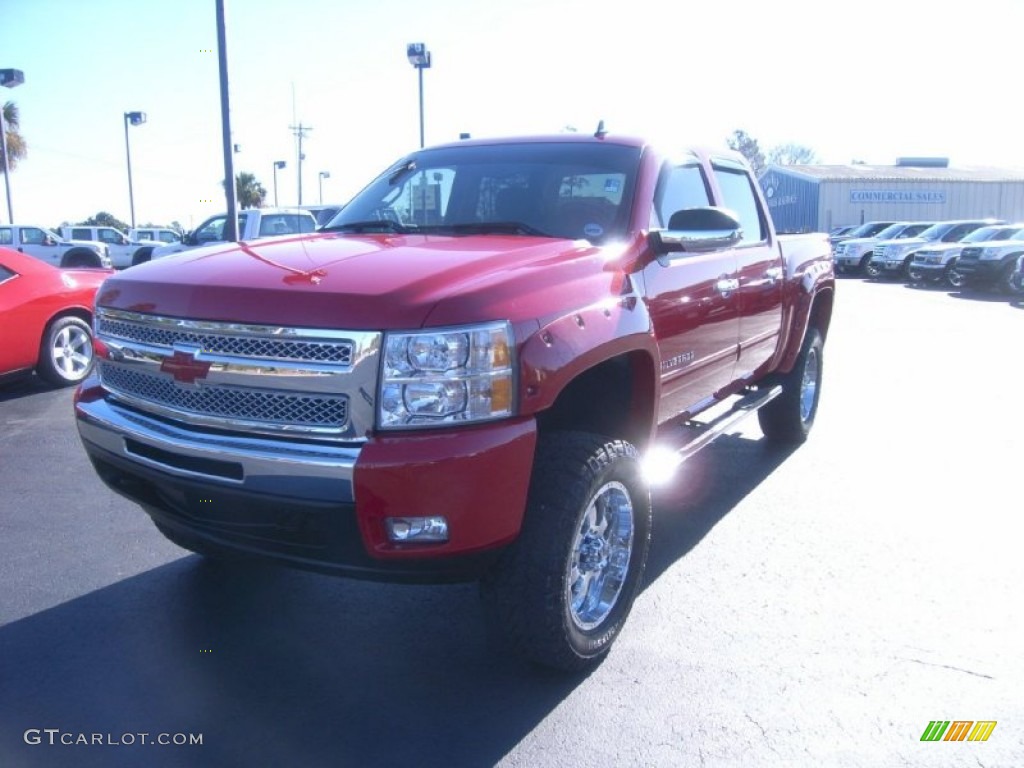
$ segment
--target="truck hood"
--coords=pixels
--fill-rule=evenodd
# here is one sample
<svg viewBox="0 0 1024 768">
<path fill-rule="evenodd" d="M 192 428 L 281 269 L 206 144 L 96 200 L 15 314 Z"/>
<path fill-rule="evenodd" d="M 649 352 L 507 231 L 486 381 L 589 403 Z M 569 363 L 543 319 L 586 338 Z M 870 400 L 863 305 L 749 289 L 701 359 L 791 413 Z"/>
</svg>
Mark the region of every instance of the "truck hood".
<svg viewBox="0 0 1024 768">
<path fill-rule="evenodd" d="M 424 235 L 361 235 L 327 233 L 203 247 L 134 267 L 107 280 L 97 297 L 100 306 L 188 319 L 356 330 L 384 330 L 496 320 L 525 321 L 612 295 L 622 288 L 622 273 L 615 266 L 625 247 L 597 247 L 585 241 L 500 235 L 448 236 Z"/>
</svg>

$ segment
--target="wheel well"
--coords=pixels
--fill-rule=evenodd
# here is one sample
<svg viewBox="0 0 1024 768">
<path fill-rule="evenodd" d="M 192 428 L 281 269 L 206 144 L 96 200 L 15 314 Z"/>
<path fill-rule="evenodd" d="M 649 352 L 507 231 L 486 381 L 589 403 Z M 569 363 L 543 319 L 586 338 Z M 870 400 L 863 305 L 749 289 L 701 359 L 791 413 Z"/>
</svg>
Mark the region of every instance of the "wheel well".
<svg viewBox="0 0 1024 768">
<path fill-rule="evenodd" d="M 102 262 L 100 258 L 94 251 L 82 248 L 69 250 L 62 258 L 61 263 L 62 266 L 68 265 L 79 260 L 88 262 L 96 266 L 102 266 Z"/>
<path fill-rule="evenodd" d="M 49 318 L 44 328 L 44 337 L 47 330 L 57 321 L 66 317 L 74 317 L 79 319 L 86 323 L 92 329 L 92 316 L 90 312 L 82 308 L 70 308 L 72 309 L 63 310 Z"/>
<path fill-rule="evenodd" d="M 813 327 L 818 329 L 824 341 L 827 337 L 833 311 L 834 293 L 832 290 L 823 290 L 816 295 L 809 314 L 808 321 L 808 327 Z"/>
<path fill-rule="evenodd" d="M 541 433 L 556 430 L 577 430 L 625 439 L 642 450 L 651 437 L 651 429 L 654 419 L 654 366 L 649 356 L 642 352 L 634 352 L 607 360 L 581 373 L 562 390 L 552 406 L 538 415 L 538 425 Z"/>
</svg>

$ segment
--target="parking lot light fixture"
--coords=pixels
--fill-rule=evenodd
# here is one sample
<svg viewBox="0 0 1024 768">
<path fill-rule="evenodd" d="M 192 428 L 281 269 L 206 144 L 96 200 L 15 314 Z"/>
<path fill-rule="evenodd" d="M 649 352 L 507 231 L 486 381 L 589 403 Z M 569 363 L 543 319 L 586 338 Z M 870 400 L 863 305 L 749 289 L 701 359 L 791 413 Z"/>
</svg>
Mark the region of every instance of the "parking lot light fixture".
<svg viewBox="0 0 1024 768">
<path fill-rule="evenodd" d="M 6 137 L 6 127 L 3 115 L 3 103 L 0 99 L 0 147 L 3 157 L 3 169 L 9 224 L 14 225 L 12 202 L 9 179 L 10 175 Z M 0 85 L 9 88 L 13 88 L 24 83 L 24 75 L 21 70 L 13 69 L 1 69 L 0 74 Z"/>
<path fill-rule="evenodd" d="M 128 125 L 137 126 L 146 123 L 146 113 L 138 111 L 124 112 L 125 135 L 128 181 L 129 196 L 131 220 L 131 227 L 134 229 L 136 225 L 133 190 L 129 135 Z"/>
<path fill-rule="evenodd" d="M 420 147 L 424 147 L 424 109 L 423 86 L 423 70 L 431 67 L 431 54 L 424 43 L 413 43 L 407 45 L 407 57 L 410 63 L 418 72 L 419 100 L 419 131 Z"/>
<path fill-rule="evenodd" d="M 273 177 L 274 199 L 274 204 L 276 208 L 279 205 L 278 200 L 277 171 L 286 167 L 286 161 L 282 160 L 278 160 L 273 162 Z"/>
<path fill-rule="evenodd" d="M 318 175 L 319 197 L 319 204 L 322 205 L 323 204 L 322 183 L 324 178 L 330 178 L 330 171 L 321 171 Z"/>
</svg>

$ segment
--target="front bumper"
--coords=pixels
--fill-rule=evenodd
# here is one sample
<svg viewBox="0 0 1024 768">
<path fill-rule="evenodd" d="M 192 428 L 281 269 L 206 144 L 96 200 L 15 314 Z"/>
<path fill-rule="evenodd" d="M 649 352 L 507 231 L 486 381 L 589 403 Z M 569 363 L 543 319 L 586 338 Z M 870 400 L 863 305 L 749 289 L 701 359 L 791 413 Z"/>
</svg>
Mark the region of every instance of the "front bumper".
<svg viewBox="0 0 1024 768">
<path fill-rule="evenodd" d="M 989 260 L 975 259 L 965 260 L 961 258 L 957 265 L 957 269 L 967 281 L 974 283 L 993 283 L 999 280 L 1005 267 L 1003 260 Z"/>
<path fill-rule="evenodd" d="M 524 512 L 536 438 L 536 424 L 530 417 L 481 426 L 372 438 L 362 443 L 340 444 L 238 435 L 209 429 L 196 429 L 145 414 L 108 399 L 92 377 L 79 391 L 75 406 L 79 433 L 84 447 L 102 480 L 112 489 L 141 505 L 157 524 L 211 549 L 269 558 L 294 567 L 378 580 L 429 582 L 478 578 L 500 550 L 518 535 Z M 387 539 L 384 521 L 387 517 L 445 515 L 449 524 L 450 540 L 436 544 L 396 544 Z"/>
</svg>

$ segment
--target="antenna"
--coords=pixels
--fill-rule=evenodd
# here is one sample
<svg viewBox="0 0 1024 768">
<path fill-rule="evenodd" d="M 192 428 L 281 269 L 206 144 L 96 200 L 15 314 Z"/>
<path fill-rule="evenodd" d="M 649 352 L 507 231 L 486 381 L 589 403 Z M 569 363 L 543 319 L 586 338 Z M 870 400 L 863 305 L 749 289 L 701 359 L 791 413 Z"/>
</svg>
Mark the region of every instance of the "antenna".
<svg viewBox="0 0 1024 768">
<path fill-rule="evenodd" d="M 607 130 L 606 130 L 603 118 L 598 124 L 597 129 L 594 135 L 596 138 L 603 139 L 607 134 Z"/>
</svg>

